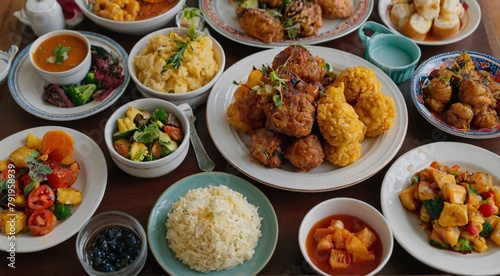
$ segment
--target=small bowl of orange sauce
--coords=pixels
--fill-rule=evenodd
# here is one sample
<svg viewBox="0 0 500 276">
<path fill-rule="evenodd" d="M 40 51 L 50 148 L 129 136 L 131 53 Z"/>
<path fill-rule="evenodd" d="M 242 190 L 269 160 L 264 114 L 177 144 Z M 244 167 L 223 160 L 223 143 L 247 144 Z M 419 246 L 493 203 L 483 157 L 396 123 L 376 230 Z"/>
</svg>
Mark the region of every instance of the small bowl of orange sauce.
<svg viewBox="0 0 500 276">
<path fill-rule="evenodd" d="M 382 214 L 372 206 L 362 201 L 351 198 L 332 198 L 316 205 L 306 214 L 301 223 L 299 230 L 299 246 L 302 254 L 309 266 L 319 275 L 376 275 L 385 265 L 391 256 L 393 248 L 393 235 L 389 225 Z"/>
<path fill-rule="evenodd" d="M 88 39 L 82 34 L 76 31 L 68 30 L 57 30 L 48 33 L 40 37 L 32 43 L 29 53 L 29 59 L 36 72 L 47 82 L 57 85 L 67 85 L 80 82 L 89 70 L 91 65 L 91 45 Z"/>
</svg>

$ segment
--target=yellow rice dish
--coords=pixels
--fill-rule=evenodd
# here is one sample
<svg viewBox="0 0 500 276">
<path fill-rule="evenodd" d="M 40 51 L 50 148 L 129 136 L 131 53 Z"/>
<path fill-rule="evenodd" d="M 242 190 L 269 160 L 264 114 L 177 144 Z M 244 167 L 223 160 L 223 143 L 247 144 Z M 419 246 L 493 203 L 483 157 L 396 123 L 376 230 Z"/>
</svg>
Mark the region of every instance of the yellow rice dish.
<svg viewBox="0 0 500 276">
<path fill-rule="evenodd" d="M 201 35 L 193 37 L 188 35 L 183 37 L 173 31 L 168 35 L 159 35 L 150 39 L 146 48 L 141 51 L 138 55 L 134 57 L 137 75 L 139 81 L 148 87 L 157 91 L 168 93 L 186 93 L 197 89 L 211 81 L 218 71 L 219 67 L 215 58 L 213 48 L 213 42 L 208 35 Z"/>
</svg>

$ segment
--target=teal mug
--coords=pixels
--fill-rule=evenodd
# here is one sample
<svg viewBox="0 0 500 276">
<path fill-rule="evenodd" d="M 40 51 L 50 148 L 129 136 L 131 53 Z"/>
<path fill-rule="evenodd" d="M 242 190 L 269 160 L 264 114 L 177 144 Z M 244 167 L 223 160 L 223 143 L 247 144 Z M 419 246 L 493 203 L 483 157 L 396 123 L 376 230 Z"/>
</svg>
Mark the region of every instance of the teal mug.
<svg viewBox="0 0 500 276">
<path fill-rule="evenodd" d="M 419 46 L 412 40 L 404 36 L 394 33 L 384 26 L 376 22 L 368 21 L 363 24 L 358 30 L 358 34 L 362 42 L 365 49 L 365 59 L 372 63 L 383 71 L 396 83 L 400 83 L 410 79 L 414 71 L 421 56 L 421 52 Z M 370 30 L 371 35 L 367 35 L 367 30 Z"/>
</svg>

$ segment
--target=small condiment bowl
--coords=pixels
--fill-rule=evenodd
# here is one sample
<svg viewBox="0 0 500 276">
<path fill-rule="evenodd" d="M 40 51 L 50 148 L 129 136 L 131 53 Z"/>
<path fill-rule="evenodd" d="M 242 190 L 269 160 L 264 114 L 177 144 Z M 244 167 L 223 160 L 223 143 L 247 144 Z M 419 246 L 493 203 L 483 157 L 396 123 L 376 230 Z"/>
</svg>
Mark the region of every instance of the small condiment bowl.
<svg viewBox="0 0 500 276">
<path fill-rule="evenodd" d="M 358 34 L 365 48 L 365 59 L 372 63 L 383 71 L 396 83 L 401 83 L 410 79 L 414 71 L 421 56 L 421 51 L 418 45 L 410 39 L 404 36 L 394 33 L 384 26 L 375 22 L 369 21 L 361 26 L 358 30 Z M 372 31 L 371 36 L 367 35 L 366 30 Z"/>
<path fill-rule="evenodd" d="M 82 34 L 76 31 L 68 30 L 55 30 L 43 35 L 37 39 L 31 44 L 29 52 L 29 59 L 36 72 L 47 82 L 57 85 L 67 85 L 77 83 L 84 79 L 91 66 L 91 45 L 88 39 Z M 85 56 L 81 62 L 70 69 L 65 71 L 55 72 L 48 71 L 41 68 L 39 66 L 35 61 L 33 55 L 40 46 L 41 43 L 50 38 L 63 35 L 67 35 L 76 37 L 85 43 L 86 51 Z M 68 54 L 71 55 L 71 48 Z"/>
<path fill-rule="evenodd" d="M 134 217 L 126 213 L 117 211 L 106 211 L 95 216 L 85 223 L 78 233 L 76 240 L 76 251 L 79 261 L 86 272 L 90 275 L 137 275 L 141 271 L 145 264 L 148 252 L 148 243 L 147 236 L 143 227 Z M 111 227 L 127 228 L 137 236 L 141 242 L 140 246 L 140 250 L 135 260 L 122 269 L 112 272 L 104 272 L 96 270 L 92 266 L 88 250 L 102 231 Z M 122 248 L 126 250 L 131 248 Z"/>
<path fill-rule="evenodd" d="M 123 105 L 119 108 L 109 117 L 104 129 L 105 142 L 111 157 L 115 164 L 123 171 L 133 176 L 144 178 L 152 178 L 166 175 L 178 167 L 184 160 L 189 150 L 190 142 L 190 129 L 188 120 L 186 116 L 182 111 L 184 107 L 175 105 L 165 100 L 153 98 L 145 98 L 132 101 Z M 183 134 L 184 134 L 182 142 L 178 144 L 178 148 L 170 154 L 164 157 L 150 161 L 134 161 L 119 154 L 114 147 L 113 134 L 118 131 L 117 122 L 118 119 L 125 116 L 127 110 L 131 106 L 151 113 L 157 108 L 162 108 L 168 113 L 172 113 L 179 120 Z"/>
<path fill-rule="evenodd" d="M 151 33 L 145 36 L 134 45 L 129 54 L 128 61 L 128 66 L 130 73 L 132 79 L 141 94 L 145 97 L 163 99 L 177 105 L 184 103 L 188 104 L 194 108 L 205 103 L 208 97 L 212 87 L 222 74 L 224 70 L 226 61 L 224 51 L 221 45 L 214 38 L 209 36 L 213 43 L 214 58 L 218 65 L 218 71 L 210 81 L 201 87 L 197 89 L 183 93 L 162 92 L 151 88 L 143 84 L 138 78 L 138 72 L 135 63 L 135 58 L 142 50 L 146 48 L 151 38 L 161 35 L 167 36 L 172 32 L 177 33 L 184 37 L 187 33 L 188 29 L 180 27 L 172 27 L 159 30 Z M 196 34 L 206 36 L 207 34 L 196 29 Z"/>
<path fill-rule="evenodd" d="M 325 271 L 321 270 L 314 262 L 308 252 L 307 245 L 308 235 L 315 225 L 322 220 L 333 215 L 349 215 L 361 220 L 370 228 L 375 232 L 380 239 L 382 246 L 382 255 L 378 257 L 380 261 L 374 270 L 366 274 L 369 275 L 375 275 L 382 269 L 389 260 L 393 250 L 393 236 L 391 228 L 383 215 L 376 209 L 372 206 L 362 201 L 351 198 L 341 198 L 333 198 L 322 202 L 313 207 L 305 216 L 300 224 L 298 237 L 299 245 L 302 254 L 309 266 L 319 275 L 328 275 Z M 356 265 L 355 263 L 350 265 Z"/>
</svg>

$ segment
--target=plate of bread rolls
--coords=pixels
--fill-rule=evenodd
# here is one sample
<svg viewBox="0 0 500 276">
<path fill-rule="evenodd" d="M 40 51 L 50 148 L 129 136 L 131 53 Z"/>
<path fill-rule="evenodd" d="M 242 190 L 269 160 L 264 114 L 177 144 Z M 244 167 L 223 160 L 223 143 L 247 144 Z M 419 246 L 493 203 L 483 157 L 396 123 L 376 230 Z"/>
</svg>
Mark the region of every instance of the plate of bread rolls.
<svg viewBox="0 0 500 276">
<path fill-rule="evenodd" d="M 454 43 L 465 38 L 475 31 L 481 20 L 481 12 L 479 4 L 474 0 L 380 0 L 378 8 L 383 23 L 393 31 L 406 36 L 413 40 L 418 44 L 423 45 L 442 45 Z"/>
</svg>

